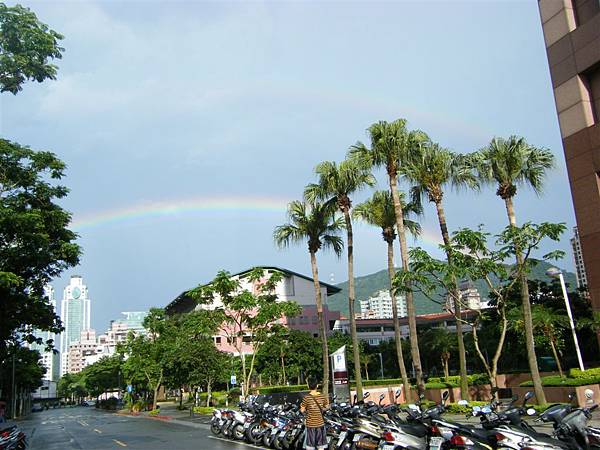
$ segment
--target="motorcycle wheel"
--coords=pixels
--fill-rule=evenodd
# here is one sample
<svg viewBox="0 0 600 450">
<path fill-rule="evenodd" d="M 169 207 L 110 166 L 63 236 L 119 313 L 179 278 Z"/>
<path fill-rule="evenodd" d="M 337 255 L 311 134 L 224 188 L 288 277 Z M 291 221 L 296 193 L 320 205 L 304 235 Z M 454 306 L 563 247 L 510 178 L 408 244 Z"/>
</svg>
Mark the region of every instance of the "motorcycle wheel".
<svg viewBox="0 0 600 450">
<path fill-rule="evenodd" d="M 257 436 L 260 430 L 259 429 L 260 426 L 259 423 L 252 423 L 245 431 L 245 439 L 247 443 L 254 444 L 257 442 Z"/>
<path fill-rule="evenodd" d="M 244 438 L 244 430 L 243 425 L 239 424 L 236 424 L 231 431 L 231 437 L 235 440 L 243 440 Z"/>
<path fill-rule="evenodd" d="M 212 433 L 216 435 L 222 434 L 221 433 L 221 428 L 215 423 L 211 423 L 211 427 L 210 428 Z"/>
<path fill-rule="evenodd" d="M 270 439 L 271 435 L 271 430 L 266 430 L 262 438 L 262 445 L 267 448 L 269 448 Z"/>
</svg>

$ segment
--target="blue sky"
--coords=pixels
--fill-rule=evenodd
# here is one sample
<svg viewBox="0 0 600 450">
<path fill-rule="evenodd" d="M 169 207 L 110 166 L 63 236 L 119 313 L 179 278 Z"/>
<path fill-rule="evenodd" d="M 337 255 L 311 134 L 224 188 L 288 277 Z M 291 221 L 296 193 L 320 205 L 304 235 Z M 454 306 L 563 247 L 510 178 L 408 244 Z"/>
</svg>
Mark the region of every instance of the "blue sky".
<svg viewBox="0 0 600 450">
<path fill-rule="evenodd" d="M 496 136 L 522 135 L 535 145 L 550 148 L 557 156 L 557 167 L 548 177 L 544 195 L 539 198 L 526 189 L 520 190 L 515 204 L 519 220 L 566 222 L 570 229 L 559 246 L 569 253 L 561 265 L 572 269 L 568 239 L 574 218 L 536 2 L 301 2 L 51 2 L 24 2 L 45 22 L 65 36 L 58 80 L 26 85 L 22 94 L 1 96 L 0 127 L 2 135 L 19 143 L 56 152 L 69 166 L 64 183 L 72 190 L 64 205 L 77 218 L 154 202 L 171 202 L 194 197 L 273 197 L 286 200 L 299 198 L 318 161 L 343 159 L 349 145 L 366 138 L 365 130 L 372 122 L 406 117 L 411 127 L 423 129 L 438 143 L 460 152 L 475 151 Z M 236 271 L 258 264 L 277 265 L 310 274 L 309 260 L 304 246 L 281 252 L 272 244 L 272 229 L 287 220 L 282 212 L 215 211 L 142 218 L 79 229 L 84 253 L 81 265 L 54 283 L 59 299 L 69 274 L 82 274 L 92 297 L 92 323 L 100 332 L 122 311 L 165 305 L 182 291 L 211 278 L 220 268 Z M 450 228 L 483 225 L 495 232 L 507 223 L 503 204 L 490 187 L 480 193 L 446 194 L 446 209 Z M 355 273 L 360 276 L 385 268 L 385 246 L 377 230 L 356 225 Z M 325 280 L 346 281 L 345 262 L 325 254 L 319 255 L 320 273 Z M 437 233 L 435 212 L 428 204 L 422 225 L 432 233 Z M 416 242 L 433 251 L 433 244 Z"/>
</svg>

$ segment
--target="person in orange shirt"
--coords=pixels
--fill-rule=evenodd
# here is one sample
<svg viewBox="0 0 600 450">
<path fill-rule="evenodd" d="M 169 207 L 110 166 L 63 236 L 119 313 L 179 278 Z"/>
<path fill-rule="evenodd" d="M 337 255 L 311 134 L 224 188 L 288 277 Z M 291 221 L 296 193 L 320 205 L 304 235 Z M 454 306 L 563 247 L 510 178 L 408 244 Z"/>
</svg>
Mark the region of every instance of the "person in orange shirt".
<svg viewBox="0 0 600 450">
<path fill-rule="evenodd" d="M 306 434 L 305 435 L 305 450 L 324 450 L 327 446 L 324 411 L 329 405 L 328 399 L 321 393 L 317 390 L 318 384 L 316 378 L 309 378 L 308 385 L 310 391 L 303 399 L 301 403 L 300 409 L 305 415 Z"/>
</svg>

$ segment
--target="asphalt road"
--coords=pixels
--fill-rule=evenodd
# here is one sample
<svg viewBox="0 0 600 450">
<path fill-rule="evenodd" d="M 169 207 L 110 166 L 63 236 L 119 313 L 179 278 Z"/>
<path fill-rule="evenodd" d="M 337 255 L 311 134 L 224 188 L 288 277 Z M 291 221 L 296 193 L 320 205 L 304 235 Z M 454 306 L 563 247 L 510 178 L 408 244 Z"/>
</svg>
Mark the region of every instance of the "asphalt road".
<svg viewBox="0 0 600 450">
<path fill-rule="evenodd" d="M 77 408 L 54 409 L 33 414 L 27 419 L 17 425 L 29 436 L 30 450 L 60 450 L 75 449 L 94 450 L 107 449 L 182 450 L 194 449 L 221 450 L 236 450 L 257 448 L 245 444 L 215 439 L 211 434 L 207 426 L 197 428 L 146 418 L 122 416 L 110 413 L 98 411 L 94 408 L 76 407 Z"/>
</svg>

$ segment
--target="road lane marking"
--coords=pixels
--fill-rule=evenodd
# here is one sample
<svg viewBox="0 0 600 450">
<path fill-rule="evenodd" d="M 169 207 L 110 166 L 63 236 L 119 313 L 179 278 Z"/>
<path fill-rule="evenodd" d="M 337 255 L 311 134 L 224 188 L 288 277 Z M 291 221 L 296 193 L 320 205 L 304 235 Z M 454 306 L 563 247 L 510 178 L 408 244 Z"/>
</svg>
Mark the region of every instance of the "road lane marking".
<svg viewBox="0 0 600 450">
<path fill-rule="evenodd" d="M 95 429 L 93 430 L 99 434 L 100 434 L 103 432 L 97 429 Z"/>
<path fill-rule="evenodd" d="M 232 441 L 232 440 L 214 436 L 207 436 L 208 438 L 225 442 L 240 444 L 245 446 L 248 447 L 261 450 L 264 450 L 264 447 L 261 447 L 254 445 L 241 441 Z"/>
<path fill-rule="evenodd" d="M 82 421 L 78 421 L 79 424 L 83 426 L 89 426 L 86 422 Z"/>
<path fill-rule="evenodd" d="M 124 443 L 118 440 L 114 439 L 113 440 L 114 442 L 123 447 L 127 447 L 128 446 Z"/>
</svg>

